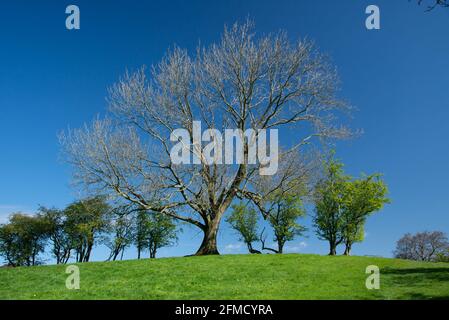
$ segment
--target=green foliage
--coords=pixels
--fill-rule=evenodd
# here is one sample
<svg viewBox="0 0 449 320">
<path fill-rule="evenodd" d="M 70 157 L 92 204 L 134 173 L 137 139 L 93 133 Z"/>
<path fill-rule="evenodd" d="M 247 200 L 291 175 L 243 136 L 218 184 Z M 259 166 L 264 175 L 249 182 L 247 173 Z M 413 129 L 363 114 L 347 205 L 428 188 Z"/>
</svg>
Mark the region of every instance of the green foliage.
<svg viewBox="0 0 449 320">
<path fill-rule="evenodd" d="M 346 248 L 345 254 L 349 254 L 351 247 L 354 242 L 361 242 L 364 238 L 364 227 L 366 219 L 375 212 L 380 210 L 384 204 L 389 203 L 389 199 L 385 196 L 388 192 L 386 184 L 381 180 L 381 176 L 378 174 L 374 174 L 369 176 L 347 182 L 344 194 L 343 213 L 344 228 L 342 232 Z"/>
<path fill-rule="evenodd" d="M 364 235 L 364 227 L 367 217 L 382 208 L 390 200 L 385 196 L 388 192 L 387 186 L 381 179 L 380 174 L 375 174 L 358 179 L 354 179 L 350 176 L 345 174 L 343 170 L 343 164 L 335 159 L 333 156 L 324 163 L 325 171 L 324 178 L 317 183 L 314 196 L 315 206 L 315 212 L 314 223 L 318 237 L 329 242 L 330 250 L 330 255 L 335 255 L 337 246 L 344 241 L 346 246 L 345 253 L 349 255 L 353 243 L 363 241 Z"/>
<path fill-rule="evenodd" d="M 336 248 L 343 240 L 344 219 L 343 221 L 345 196 L 346 191 L 350 177 L 343 172 L 343 164 L 331 157 L 325 164 L 325 176 L 316 185 L 314 194 L 315 208 L 314 224 L 316 228 L 316 233 L 319 238 L 329 242 L 331 256 L 336 254 Z"/>
<path fill-rule="evenodd" d="M 306 229 L 303 225 L 298 224 L 297 219 L 306 215 L 301 198 L 297 195 L 287 194 L 283 194 L 276 197 L 273 201 L 273 210 L 271 210 L 268 216 L 268 221 L 274 232 L 274 241 L 276 241 L 278 245 L 277 253 L 282 253 L 284 245 L 287 241 L 291 241 L 297 236 L 302 235 Z"/>
<path fill-rule="evenodd" d="M 258 229 L 258 223 L 259 219 L 257 211 L 253 207 L 249 207 L 242 203 L 232 205 L 232 210 L 230 214 L 226 220 L 235 231 L 237 231 L 240 236 L 239 241 L 243 241 L 247 246 L 249 251 L 253 253 L 259 252 L 253 249 L 252 243 L 259 240 Z"/>
<path fill-rule="evenodd" d="M 38 259 L 39 254 L 44 251 L 48 233 L 48 226 L 43 219 L 37 216 L 31 216 L 20 213 L 14 213 L 9 218 L 9 223 L 0 226 L 0 254 L 5 258 L 9 265 L 14 266 L 31 266 L 41 263 Z"/>
<path fill-rule="evenodd" d="M 133 229 L 134 219 L 129 213 L 125 212 L 121 212 L 121 208 L 117 208 L 113 215 L 109 224 L 109 231 L 110 235 L 105 242 L 106 245 L 111 251 L 109 258 L 114 261 L 118 258 L 119 254 L 122 260 L 125 249 L 131 245 L 133 241 Z"/>
<path fill-rule="evenodd" d="M 104 241 L 104 236 L 109 228 L 111 208 L 103 197 L 94 197 L 74 202 L 65 209 L 66 220 L 66 230 L 73 244 L 76 254 L 76 262 L 85 262 L 89 261 L 91 252 L 93 247 L 98 240 Z"/>
<path fill-rule="evenodd" d="M 67 263 L 71 255 L 71 252 L 73 248 L 73 242 L 69 235 L 67 231 L 67 222 L 64 210 L 60 210 L 53 208 L 40 207 L 38 216 L 42 219 L 47 226 L 48 233 L 48 237 L 51 243 L 51 251 L 53 256 L 56 260 L 57 264 L 63 263 Z"/>
<path fill-rule="evenodd" d="M 164 214 L 150 211 L 140 210 L 138 212 L 136 220 L 135 235 L 134 241 L 138 250 L 138 258 L 140 258 L 140 252 L 149 250 L 150 254 L 150 258 L 155 258 L 158 249 L 171 245 L 178 240 L 177 233 L 177 226 L 172 218 Z"/>
</svg>

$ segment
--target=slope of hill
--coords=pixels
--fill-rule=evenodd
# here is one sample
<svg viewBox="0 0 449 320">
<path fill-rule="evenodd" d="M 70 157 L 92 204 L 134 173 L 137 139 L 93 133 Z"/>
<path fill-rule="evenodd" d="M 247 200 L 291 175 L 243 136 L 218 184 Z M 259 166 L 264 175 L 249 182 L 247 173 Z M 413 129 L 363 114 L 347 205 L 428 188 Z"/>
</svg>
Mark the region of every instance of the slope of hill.
<svg viewBox="0 0 449 320">
<path fill-rule="evenodd" d="M 426 263 L 384 258 L 306 255 L 294 254 L 284 255 L 233 255 L 194 257 L 187 257 L 137 260 L 113 262 L 98 262 L 78 264 L 80 272 L 80 290 L 68 290 L 65 285 L 67 275 L 65 271 L 67 266 L 46 266 L 0 269 L 0 299 L 449 299 L 449 263 Z M 380 290 L 368 290 L 364 284 L 368 276 L 365 272 L 368 265 L 377 265 L 380 269 Z"/>
</svg>

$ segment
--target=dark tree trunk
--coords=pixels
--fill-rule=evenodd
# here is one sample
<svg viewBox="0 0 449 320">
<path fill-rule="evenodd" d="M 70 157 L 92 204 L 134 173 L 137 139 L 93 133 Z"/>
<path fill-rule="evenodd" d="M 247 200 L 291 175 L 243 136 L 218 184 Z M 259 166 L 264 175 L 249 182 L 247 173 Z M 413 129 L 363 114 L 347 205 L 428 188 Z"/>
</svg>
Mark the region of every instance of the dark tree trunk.
<svg viewBox="0 0 449 320">
<path fill-rule="evenodd" d="M 248 249 L 251 254 L 261 254 L 261 252 L 260 251 L 253 248 L 251 243 L 247 243 L 247 245 Z"/>
<path fill-rule="evenodd" d="M 328 243 L 330 244 L 330 250 L 329 255 L 333 256 L 337 254 L 336 249 L 337 245 L 333 242 Z"/>
<path fill-rule="evenodd" d="M 218 232 L 219 222 L 221 220 L 217 219 L 213 221 L 203 229 L 204 235 L 202 242 L 199 249 L 198 250 L 195 255 L 197 256 L 204 255 L 218 255 L 219 253 L 217 247 L 217 242 L 216 240 Z"/>
<path fill-rule="evenodd" d="M 284 242 L 283 241 L 279 241 L 278 239 L 278 253 L 281 254 L 283 253 Z"/>
<path fill-rule="evenodd" d="M 351 243 L 347 243 L 346 242 L 345 247 L 344 255 L 349 256 L 351 251 L 352 245 Z"/>
<path fill-rule="evenodd" d="M 84 262 L 89 262 L 90 258 L 90 254 L 91 254 L 92 247 L 89 245 L 89 247 L 86 253 L 84 258 Z"/>
</svg>

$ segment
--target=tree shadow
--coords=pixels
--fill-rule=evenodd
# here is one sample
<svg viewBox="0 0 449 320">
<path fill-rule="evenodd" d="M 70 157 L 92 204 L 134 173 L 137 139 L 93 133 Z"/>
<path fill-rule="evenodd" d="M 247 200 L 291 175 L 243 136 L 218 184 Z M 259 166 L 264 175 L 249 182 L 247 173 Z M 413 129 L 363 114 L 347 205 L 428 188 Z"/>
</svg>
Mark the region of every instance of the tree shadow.
<svg viewBox="0 0 449 320">
<path fill-rule="evenodd" d="M 419 278 L 423 280 L 444 281 L 449 281 L 449 267 L 444 267 L 422 268 L 401 268 L 399 269 L 387 267 L 382 269 L 381 274 L 388 274 L 407 277 L 414 278 Z"/>
<path fill-rule="evenodd" d="M 433 296 L 422 294 L 423 293 L 410 292 L 403 296 L 404 299 L 413 300 L 449 300 L 449 295 L 437 296 Z"/>
<path fill-rule="evenodd" d="M 449 267 L 418 268 L 401 268 L 401 269 L 386 267 L 381 270 L 381 274 L 389 277 L 389 281 L 395 286 L 412 289 L 411 291 L 403 294 L 400 298 L 407 299 L 415 299 L 419 300 L 423 299 L 432 300 L 449 300 L 449 290 L 444 292 L 440 295 L 436 294 L 432 295 L 425 294 L 421 292 L 414 292 L 413 289 L 418 289 L 421 287 L 428 287 L 434 284 L 442 287 L 449 288 Z"/>
</svg>

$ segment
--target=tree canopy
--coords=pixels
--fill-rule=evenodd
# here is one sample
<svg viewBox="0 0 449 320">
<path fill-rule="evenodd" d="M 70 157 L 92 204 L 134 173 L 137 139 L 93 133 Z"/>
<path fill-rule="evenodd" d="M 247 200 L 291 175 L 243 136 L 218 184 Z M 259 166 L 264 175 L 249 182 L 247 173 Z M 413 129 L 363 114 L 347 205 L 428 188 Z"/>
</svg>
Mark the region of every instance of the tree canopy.
<svg viewBox="0 0 449 320">
<path fill-rule="evenodd" d="M 314 194 L 315 212 L 314 223 L 318 237 L 328 241 L 330 249 L 329 254 L 334 256 L 338 245 L 344 242 L 346 246 L 344 254 L 349 255 L 354 242 L 359 242 L 363 240 L 364 233 L 363 229 L 368 216 L 382 208 L 384 204 L 390 202 L 386 196 L 388 191 L 386 186 L 379 174 L 375 174 L 357 179 L 355 179 L 343 172 L 343 164 L 335 159 L 332 155 L 324 164 L 324 176 L 316 185 Z"/>
</svg>

